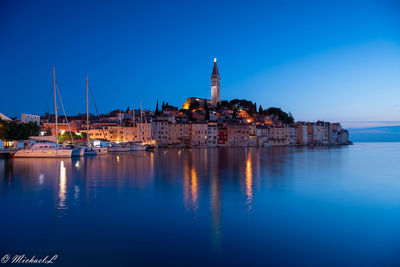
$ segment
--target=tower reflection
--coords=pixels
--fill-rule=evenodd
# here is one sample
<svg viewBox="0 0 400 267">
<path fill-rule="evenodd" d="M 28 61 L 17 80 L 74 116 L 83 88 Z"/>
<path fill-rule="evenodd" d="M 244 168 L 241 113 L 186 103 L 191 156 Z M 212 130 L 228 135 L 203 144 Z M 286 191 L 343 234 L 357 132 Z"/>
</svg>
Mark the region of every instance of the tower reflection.
<svg viewBox="0 0 400 267">
<path fill-rule="evenodd" d="M 221 249 L 222 238 L 221 229 L 221 196 L 220 181 L 218 163 L 218 159 L 214 150 L 210 155 L 211 161 L 213 165 L 209 167 L 209 174 L 211 181 L 211 188 L 210 192 L 211 196 L 211 200 L 212 230 L 213 228 L 212 235 L 212 241 L 215 251 L 220 251 Z"/>
</svg>

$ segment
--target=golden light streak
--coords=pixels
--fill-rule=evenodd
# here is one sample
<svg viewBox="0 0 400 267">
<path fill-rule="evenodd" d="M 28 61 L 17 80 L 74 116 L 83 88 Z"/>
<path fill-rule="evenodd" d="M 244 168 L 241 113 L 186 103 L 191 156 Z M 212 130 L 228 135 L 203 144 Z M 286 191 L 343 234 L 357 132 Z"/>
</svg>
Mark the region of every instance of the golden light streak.
<svg viewBox="0 0 400 267">
<path fill-rule="evenodd" d="M 246 176 L 245 180 L 246 186 L 246 191 L 247 199 L 248 209 L 251 210 L 251 204 L 253 197 L 252 185 L 253 185 L 252 166 L 251 155 L 252 154 L 248 153 L 246 164 Z"/>
<path fill-rule="evenodd" d="M 191 187 L 192 205 L 193 209 L 196 210 L 198 206 L 198 202 L 197 204 L 198 198 L 198 187 L 197 176 L 196 172 L 194 168 L 192 168 L 191 171 Z"/>
<path fill-rule="evenodd" d="M 61 161 L 60 166 L 60 171 L 59 188 L 59 192 L 58 196 L 59 198 L 58 209 L 63 209 L 65 208 L 66 192 L 66 169 L 64 165 L 64 161 Z"/>
</svg>

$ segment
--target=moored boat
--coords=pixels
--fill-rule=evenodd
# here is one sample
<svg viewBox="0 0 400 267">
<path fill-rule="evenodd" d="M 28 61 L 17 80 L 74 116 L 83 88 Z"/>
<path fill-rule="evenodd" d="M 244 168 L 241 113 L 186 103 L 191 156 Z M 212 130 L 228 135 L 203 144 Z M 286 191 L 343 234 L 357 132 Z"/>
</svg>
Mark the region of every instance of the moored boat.
<svg viewBox="0 0 400 267">
<path fill-rule="evenodd" d="M 37 143 L 28 148 L 22 149 L 16 152 L 13 157 L 18 158 L 66 158 L 71 157 L 73 151 L 72 149 L 64 148 L 60 147 L 58 143 L 59 142 L 58 137 L 58 124 L 57 101 L 56 86 L 55 69 L 53 66 L 53 85 L 54 89 L 55 119 L 55 123 L 56 129 L 55 134 L 56 138 L 56 143 L 51 142 Z"/>
<path fill-rule="evenodd" d="M 80 157 L 84 156 L 85 148 L 81 147 L 74 147 L 76 148 L 72 148 L 72 155 L 70 156 L 75 157 Z"/>
<path fill-rule="evenodd" d="M 71 157 L 73 149 L 67 149 L 58 147 L 58 145 L 54 143 L 36 143 L 30 148 L 23 149 L 16 152 L 13 157 L 18 158 L 66 158 Z"/>
<path fill-rule="evenodd" d="M 146 150 L 146 146 L 142 144 L 134 144 L 130 147 L 130 151 L 142 151 Z"/>
<path fill-rule="evenodd" d="M 112 146 L 108 148 L 108 151 L 111 152 L 129 152 L 131 150 L 130 146 L 126 145 L 118 144 L 112 144 Z"/>
</svg>

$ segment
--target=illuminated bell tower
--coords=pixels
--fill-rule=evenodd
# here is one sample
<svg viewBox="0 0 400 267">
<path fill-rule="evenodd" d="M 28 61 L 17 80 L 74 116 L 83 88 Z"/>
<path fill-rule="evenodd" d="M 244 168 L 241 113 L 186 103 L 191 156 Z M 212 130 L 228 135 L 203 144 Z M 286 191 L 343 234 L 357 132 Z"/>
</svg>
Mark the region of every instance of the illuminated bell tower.
<svg viewBox="0 0 400 267">
<path fill-rule="evenodd" d="M 214 58 L 214 65 L 211 77 L 211 102 L 213 106 L 216 106 L 219 101 L 220 103 L 220 76 L 218 71 L 217 62 L 216 58 Z"/>
</svg>

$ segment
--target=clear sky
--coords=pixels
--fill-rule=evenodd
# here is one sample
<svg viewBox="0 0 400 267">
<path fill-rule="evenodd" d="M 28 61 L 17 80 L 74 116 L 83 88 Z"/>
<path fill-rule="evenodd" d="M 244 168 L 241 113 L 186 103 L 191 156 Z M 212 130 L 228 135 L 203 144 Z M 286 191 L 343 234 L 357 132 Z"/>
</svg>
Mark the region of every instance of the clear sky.
<svg viewBox="0 0 400 267">
<path fill-rule="evenodd" d="M 53 110 L 52 93 L 52 66 L 56 67 L 56 76 L 67 114 L 85 113 L 85 76 L 87 75 L 101 113 L 117 108 L 138 107 L 141 99 L 145 108 L 155 109 L 156 99 L 180 106 L 190 96 L 210 98 L 210 77 L 214 57 L 218 57 L 218 64 L 221 76 L 221 99 L 245 98 L 256 102 L 264 107 L 274 106 L 293 113 L 296 120 L 325 120 L 345 122 L 374 121 L 390 121 L 395 124 L 400 120 L 400 1 L 394 1 L 225 1 L 102 1 L 4 1 L 0 2 L 0 112 L 10 116 L 19 116 L 22 112 L 38 114 Z"/>
</svg>

